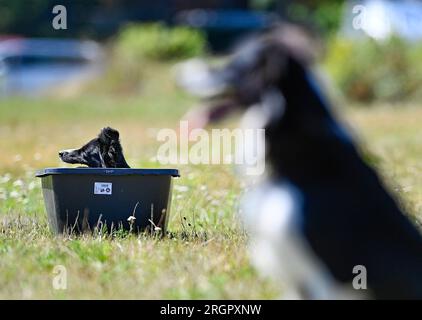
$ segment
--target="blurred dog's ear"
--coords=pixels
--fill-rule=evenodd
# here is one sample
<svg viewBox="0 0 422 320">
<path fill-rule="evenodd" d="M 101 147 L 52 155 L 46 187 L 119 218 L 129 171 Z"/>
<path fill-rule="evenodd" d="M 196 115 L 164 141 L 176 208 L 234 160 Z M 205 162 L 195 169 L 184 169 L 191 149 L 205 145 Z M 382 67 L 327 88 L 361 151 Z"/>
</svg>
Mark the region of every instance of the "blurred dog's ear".
<svg viewBox="0 0 422 320">
<path fill-rule="evenodd" d="M 261 63 L 263 63 L 265 78 L 271 82 L 279 79 L 277 78 L 283 75 L 282 69 L 286 67 L 290 60 L 303 66 L 311 66 L 317 59 L 319 50 L 318 45 L 318 40 L 303 28 L 299 26 L 287 24 L 284 24 L 280 27 L 276 28 L 268 35 L 263 37 L 262 39 L 264 46 Z"/>
<path fill-rule="evenodd" d="M 100 140 L 106 144 L 109 144 L 115 141 L 119 140 L 119 133 L 118 131 L 114 129 L 109 127 L 106 127 L 102 129 L 99 136 Z"/>
<path fill-rule="evenodd" d="M 262 75 L 265 82 L 268 83 L 277 83 L 283 75 L 284 73 L 289 59 L 288 54 L 279 44 L 272 42 L 268 41 L 265 45 L 261 58 Z"/>
<path fill-rule="evenodd" d="M 296 60 L 300 63 L 307 66 L 311 65 L 316 62 L 322 51 L 322 44 L 319 38 L 309 30 L 302 26 L 285 23 L 280 27 L 274 29 L 269 35 L 267 39 L 272 39 L 270 42 L 277 43 L 282 46 L 289 56 Z"/>
</svg>

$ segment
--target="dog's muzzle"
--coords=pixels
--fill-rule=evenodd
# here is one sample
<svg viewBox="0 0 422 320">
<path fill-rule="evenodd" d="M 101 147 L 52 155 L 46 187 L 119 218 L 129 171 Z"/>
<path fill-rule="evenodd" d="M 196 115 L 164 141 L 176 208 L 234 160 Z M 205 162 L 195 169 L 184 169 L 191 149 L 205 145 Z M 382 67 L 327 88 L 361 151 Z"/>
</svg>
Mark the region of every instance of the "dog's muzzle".
<svg viewBox="0 0 422 320">
<path fill-rule="evenodd" d="M 58 154 L 61 159 L 62 159 L 70 154 L 76 150 L 74 149 L 66 149 L 68 150 L 63 150 L 59 151 L 59 153 Z"/>
</svg>

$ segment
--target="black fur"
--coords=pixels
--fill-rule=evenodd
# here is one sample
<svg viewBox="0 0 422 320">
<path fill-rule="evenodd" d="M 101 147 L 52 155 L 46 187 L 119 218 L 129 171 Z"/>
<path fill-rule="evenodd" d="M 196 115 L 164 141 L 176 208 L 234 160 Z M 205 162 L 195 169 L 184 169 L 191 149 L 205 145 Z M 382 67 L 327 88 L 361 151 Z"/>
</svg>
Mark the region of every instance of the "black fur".
<svg viewBox="0 0 422 320">
<path fill-rule="evenodd" d="M 288 30 L 278 30 L 269 36 L 262 37 L 243 47 L 234 56 L 232 62 L 221 71 L 219 77 L 225 80 L 229 90 L 225 91 L 225 106 L 237 105 L 246 108 L 261 101 L 267 92 L 276 90 L 284 99 L 284 105 L 274 106 L 273 113 L 266 126 L 267 160 L 271 166 L 273 178 L 288 181 L 301 192 L 304 202 L 302 214 L 302 234 L 312 249 L 339 282 L 350 282 L 353 278 L 352 270 L 355 265 L 365 265 L 368 273 L 368 287 L 376 298 L 413 298 L 422 299 L 422 237 L 416 228 L 402 212 L 391 194 L 387 191 L 374 169 L 365 162 L 346 128 L 336 119 L 326 99 L 323 95 L 310 70 L 308 49 L 295 42 L 288 34 Z M 210 111 L 211 120 L 221 107 Z"/>
<path fill-rule="evenodd" d="M 122 148 L 119 139 L 119 133 L 117 130 L 107 127 L 102 129 L 98 137 L 90 141 L 79 149 L 60 151 L 59 156 L 62 161 L 73 164 L 82 164 L 94 168 L 130 168 L 124 157 Z"/>
</svg>

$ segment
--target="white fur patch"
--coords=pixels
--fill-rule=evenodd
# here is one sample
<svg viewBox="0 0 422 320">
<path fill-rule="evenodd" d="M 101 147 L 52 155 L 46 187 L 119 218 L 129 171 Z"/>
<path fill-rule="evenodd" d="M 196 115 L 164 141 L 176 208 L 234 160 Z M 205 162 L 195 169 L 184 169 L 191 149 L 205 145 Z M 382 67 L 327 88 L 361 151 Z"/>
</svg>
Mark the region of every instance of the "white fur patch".
<svg viewBox="0 0 422 320">
<path fill-rule="evenodd" d="M 312 299 L 339 299 L 356 297 L 340 288 L 331 277 L 329 273 L 312 251 L 302 234 L 300 228 L 302 216 L 302 200 L 300 192 L 292 186 L 288 184 L 265 182 L 245 195 L 242 202 L 242 212 L 246 227 L 250 232 L 250 251 L 252 260 L 255 265 L 263 274 L 272 278 L 289 289 L 283 297 L 289 299 L 303 298 Z"/>
<path fill-rule="evenodd" d="M 64 149 L 66 150 L 62 150 L 58 153 L 70 153 L 78 149 Z"/>
</svg>

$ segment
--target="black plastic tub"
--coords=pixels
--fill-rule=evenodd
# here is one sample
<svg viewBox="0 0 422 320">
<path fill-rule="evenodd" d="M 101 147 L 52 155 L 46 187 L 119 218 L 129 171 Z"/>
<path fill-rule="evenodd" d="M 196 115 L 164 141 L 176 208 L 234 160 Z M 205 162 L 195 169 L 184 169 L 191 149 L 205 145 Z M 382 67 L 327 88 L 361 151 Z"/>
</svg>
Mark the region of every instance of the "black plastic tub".
<svg viewBox="0 0 422 320">
<path fill-rule="evenodd" d="M 143 231 L 149 228 L 153 230 L 160 230 L 165 234 L 169 217 L 172 189 L 172 177 L 179 177 L 178 169 L 129 169 L 85 168 L 47 168 L 37 172 L 36 176 L 41 178 L 44 201 L 48 217 L 49 225 L 54 233 L 73 232 L 79 233 L 83 231 L 99 229 L 110 231 L 120 229 L 136 231 Z"/>
</svg>

